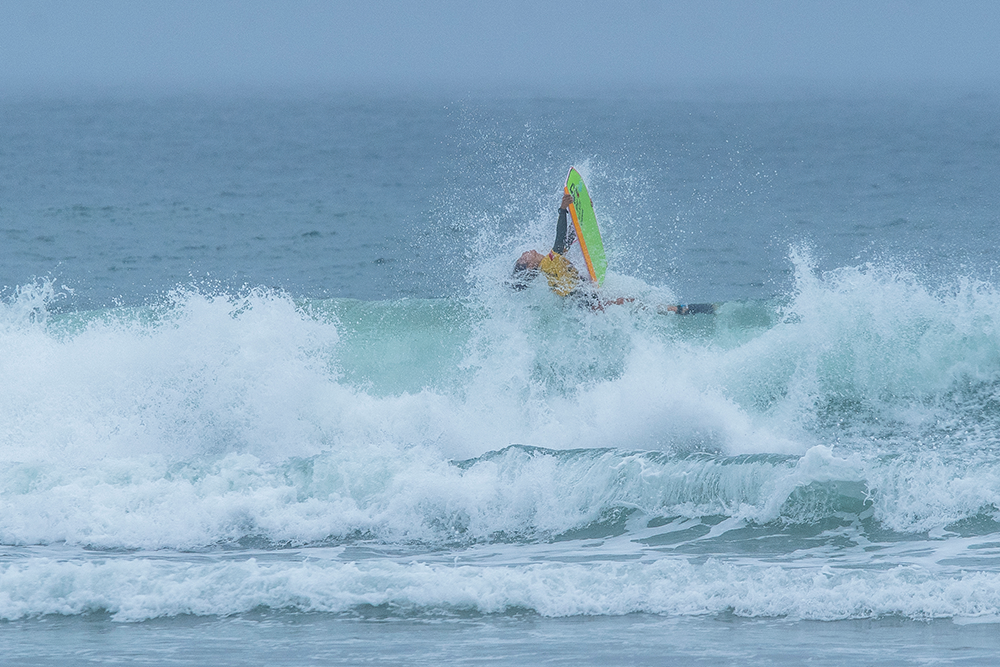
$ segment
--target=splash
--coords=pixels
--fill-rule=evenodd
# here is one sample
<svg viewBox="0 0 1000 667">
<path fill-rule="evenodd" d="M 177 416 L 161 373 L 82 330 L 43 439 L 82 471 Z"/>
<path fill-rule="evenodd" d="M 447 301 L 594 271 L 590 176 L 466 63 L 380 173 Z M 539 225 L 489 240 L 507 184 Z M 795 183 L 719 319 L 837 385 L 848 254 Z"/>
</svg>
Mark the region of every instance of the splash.
<svg viewBox="0 0 1000 667">
<path fill-rule="evenodd" d="M 3 303 L 0 457 L 4 460 L 1 534 L 6 544 L 68 544 L 115 548 L 201 548 L 212 545 L 338 545 L 371 539 L 383 544 L 462 545 L 553 541 L 561 536 L 628 534 L 643 540 L 649 521 L 693 521 L 686 529 L 709 535 L 715 516 L 747 526 L 839 526 L 865 534 L 872 526 L 904 535 L 945 529 L 989 533 L 1000 495 L 996 449 L 997 293 L 991 284 L 962 281 L 933 289 L 898 267 L 865 265 L 819 274 L 804 254 L 792 253 L 797 289 L 781 300 L 724 304 L 716 316 L 669 317 L 638 304 L 594 312 L 565 304 L 543 289 L 482 291 L 463 299 L 362 302 L 351 300 L 297 301 L 286 294 L 262 290 L 230 295 L 183 288 L 148 306 L 61 314 L 49 307 L 58 294 L 50 285 L 27 286 Z M 646 546 L 665 545 L 675 538 L 652 536 Z"/>
</svg>

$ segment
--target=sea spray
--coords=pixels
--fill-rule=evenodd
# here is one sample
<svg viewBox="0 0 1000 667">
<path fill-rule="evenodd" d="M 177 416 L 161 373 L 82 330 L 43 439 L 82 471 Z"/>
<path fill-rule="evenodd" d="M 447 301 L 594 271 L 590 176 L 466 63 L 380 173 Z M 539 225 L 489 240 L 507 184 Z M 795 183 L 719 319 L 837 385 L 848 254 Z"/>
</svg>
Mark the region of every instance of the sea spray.
<svg viewBox="0 0 1000 667">
<path fill-rule="evenodd" d="M 0 566 L 3 617 L 105 611 L 124 621 L 178 614 L 232 614 L 263 606 L 350 614 L 373 604 L 411 615 L 527 609 L 545 615 L 634 613 L 784 615 L 796 618 L 863 618 L 891 614 L 922 618 L 992 614 L 1000 466 L 995 453 L 998 343 L 993 285 L 966 280 L 936 287 L 889 263 L 818 272 L 805 255 L 792 253 L 797 288 L 785 298 L 722 304 L 715 316 L 666 316 L 640 302 L 593 312 L 538 290 L 483 289 L 462 299 L 302 300 L 269 289 L 233 294 L 186 287 L 142 307 L 63 312 L 51 283 L 28 284 L 5 298 L 2 309 L 0 539 L 10 550 Z M 621 279 L 648 300 L 658 291 Z"/>
</svg>

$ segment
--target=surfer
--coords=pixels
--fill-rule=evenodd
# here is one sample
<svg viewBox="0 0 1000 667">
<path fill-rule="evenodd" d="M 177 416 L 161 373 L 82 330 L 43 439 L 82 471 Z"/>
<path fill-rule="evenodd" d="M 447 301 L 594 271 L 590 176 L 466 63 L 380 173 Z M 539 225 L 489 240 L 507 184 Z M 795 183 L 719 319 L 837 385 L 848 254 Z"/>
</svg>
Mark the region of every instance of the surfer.
<svg viewBox="0 0 1000 667">
<path fill-rule="evenodd" d="M 527 288 L 532 280 L 540 273 L 545 274 L 550 289 L 561 297 L 576 297 L 584 304 L 595 310 L 603 310 L 605 306 L 632 303 L 636 300 L 630 297 L 621 297 L 610 300 L 601 300 L 595 290 L 585 284 L 576 268 L 565 255 L 576 239 L 573 228 L 568 227 L 569 206 L 574 202 L 572 196 L 568 193 L 563 195 L 558 214 L 555 242 L 552 249 L 546 256 L 533 249 L 523 252 L 515 264 L 510 284 L 512 288 L 519 291 Z M 678 314 L 715 313 L 714 304 L 692 304 L 690 305 L 663 305 L 656 308 L 660 312 L 670 312 Z"/>
<path fill-rule="evenodd" d="M 575 234 L 568 231 L 568 220 L 569 207 L 573 200 L 569 193 L 563 195 L 558 214 L 555 242 L 551 251 L 546 256 L 534 250 L 529 250 L 523 253 L 515 264 L 511 282 L 512 287 L 516 290 L 526 289 L 531 281 L 541 272 L 545 274 L 551 290 L 561 296 L 571 296 L 582 286 L 582 281 L 577 270 L 565 256 L 566 251 L 570 248 L 575 240 Z"/>
</svg>

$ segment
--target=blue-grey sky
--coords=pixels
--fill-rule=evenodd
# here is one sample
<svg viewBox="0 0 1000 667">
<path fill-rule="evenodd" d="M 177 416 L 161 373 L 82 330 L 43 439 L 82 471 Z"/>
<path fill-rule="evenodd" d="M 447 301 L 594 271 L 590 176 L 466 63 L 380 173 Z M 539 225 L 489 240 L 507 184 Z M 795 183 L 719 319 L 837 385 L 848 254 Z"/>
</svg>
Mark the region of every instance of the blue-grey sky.
<svg viewBox="0 0 1000 667">
<path fill-rule="evenodd" d="M 331 87 L 364 85 L 405 90 L 443 84 L 462 89 L 503 86 L 546 89 L 586 85 L 599 89 L 660 84 L 770 80 L 801 82 L 832 81 L 869 85 L 887 82 L 949 82 L 991 86 L 1000 81 L 1000 2 L 991 0 L 579 0 L 570 3 L 541 0 L 374 0 L 5 0 L 0 6 L 0 85 L 5 91 L 104 88 L 258 89 L 279 86 Z"/>
</svg>

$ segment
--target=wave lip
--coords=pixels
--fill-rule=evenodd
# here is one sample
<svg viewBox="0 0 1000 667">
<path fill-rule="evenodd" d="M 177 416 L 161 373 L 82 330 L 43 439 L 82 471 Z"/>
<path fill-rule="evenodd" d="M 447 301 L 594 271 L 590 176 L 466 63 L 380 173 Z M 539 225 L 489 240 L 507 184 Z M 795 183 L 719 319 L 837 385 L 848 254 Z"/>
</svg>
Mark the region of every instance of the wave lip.
<svg viewBox="0 0 1000 667">
<path fill-rule="evenodd" d="M 341 544 L 374 539 L 386 544 L 417 544 L 458 547 L 493 542 L 533 544 L 585 534 L 623 534 L 627 522 L 677 516 L 693 519 L 719 515 L 750 522 L 820 523 L 838 514 L 859 513 L 868 503 L 862 477 L 854 464 L 819 446 L 800 458 L 783 455 L 743 455 L 730 458 L 698 453 L 677 457 L 655 452 L 620 452 L 616 450 L 553 450 L 514 446 L 473 459 L 449 464 L 440 460 L 436 451 L 417 448 L 357 448 L 272 462 L 247 454 L 205 460 L 174 462 L 160 458 L 108 459 L 85 466 L 54 461 L 7 464 L 0 474 L 0 538 L 5 544 L 22 545 L 63 543 L 101 549 L 199 549 L 222 545 L 280 545 Z"/>
<path fill-rule="evenodd" d="M 650 545 L 680 544 L 680 549 L 705 554 L 741 553 L 764 537 L 786 536 L 785 554 L 815 545 L 828 530 L 853 530 L 842 542 L 918 539 L 929 532 L 969 536 L 986 535 L 997 530 L 992 471 L 928 465 L 925 456 L 909 460 L 843 456 L 819 445 L 800 457 L 777 454 L 724 456 L 698 452 L 679 456 L 658 452 L 631 452 L 608 449 L 560 450 L 513 446 L 465 461 L 445 462 L 434 448 L 367 446 L 334 449 L 314 456 L 271 461 L 248 454 L 176 462 L 161 457 L 107 458 L 82 467 L 75 461 L 8 462 L 0 472 L 0 541 L 13 546 L 60 544 L 97 549 L 162 549 L 275 548 L 373 543 L 404 548 L 461 549 L 484 544 L 532 545 L 622 536 Z M 673 532 L 681 524 L 703 535 L 697 550 Z"/>
</svg>

